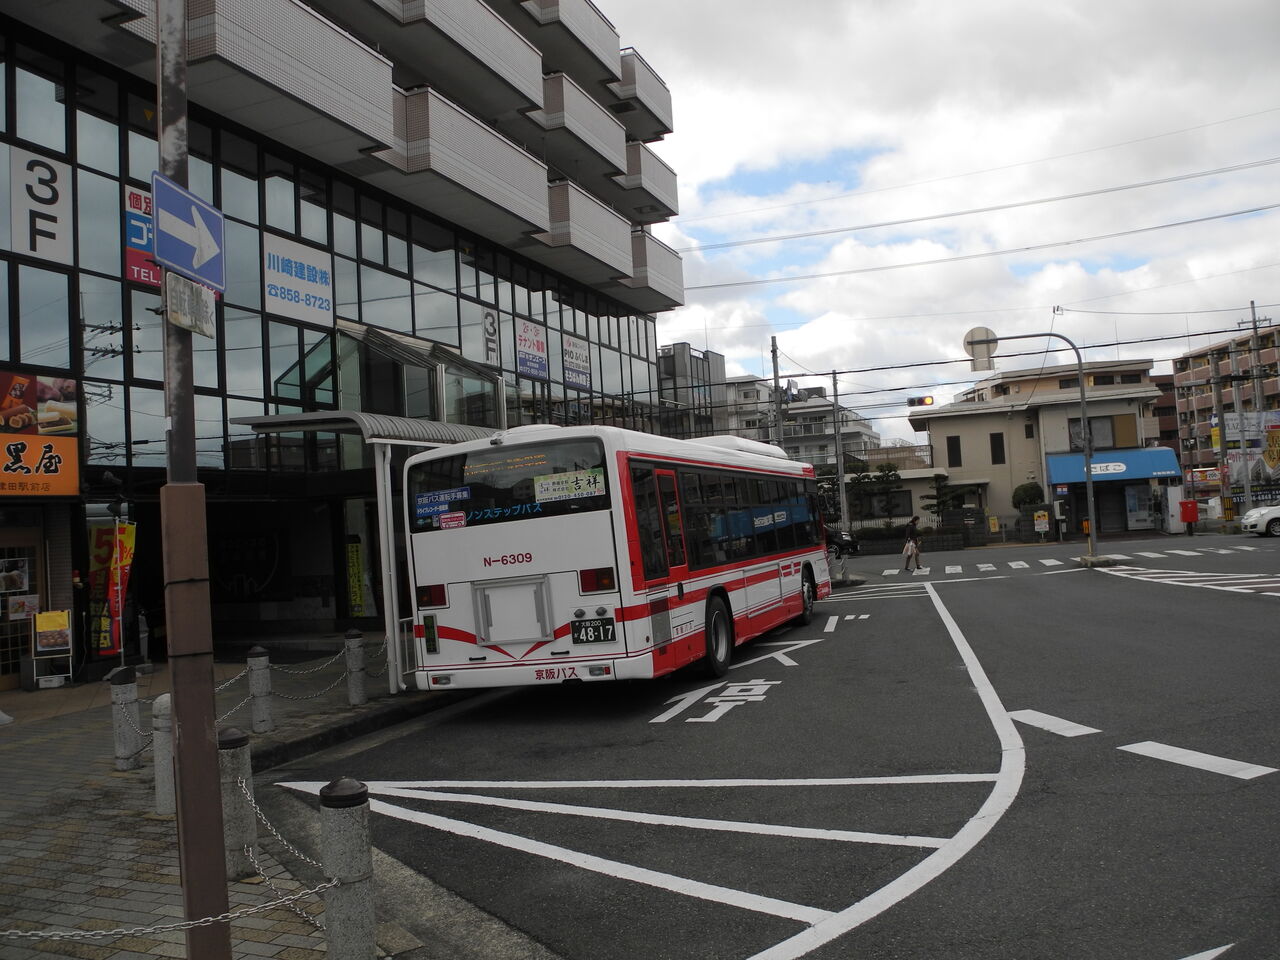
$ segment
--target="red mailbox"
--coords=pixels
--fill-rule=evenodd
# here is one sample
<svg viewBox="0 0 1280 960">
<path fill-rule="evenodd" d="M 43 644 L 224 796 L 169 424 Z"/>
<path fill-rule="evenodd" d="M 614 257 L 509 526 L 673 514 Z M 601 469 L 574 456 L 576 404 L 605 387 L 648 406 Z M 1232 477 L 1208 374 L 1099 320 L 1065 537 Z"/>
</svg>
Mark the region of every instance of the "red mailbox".
<svg viewBox="0 0 1280 960">
<path fill-rule="evenodd" d="M 1198 502 L 1195 500 L 1180 500 L 1180 518 L 1183 523 L 1193 523 L 1198 522 Z"/>
</svg>

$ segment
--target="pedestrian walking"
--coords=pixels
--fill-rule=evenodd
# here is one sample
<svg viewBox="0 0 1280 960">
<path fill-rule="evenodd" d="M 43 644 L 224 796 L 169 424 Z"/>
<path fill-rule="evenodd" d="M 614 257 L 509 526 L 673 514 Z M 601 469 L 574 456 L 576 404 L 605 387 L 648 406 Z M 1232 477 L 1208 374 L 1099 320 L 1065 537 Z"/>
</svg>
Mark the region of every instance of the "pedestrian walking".
<svg viewBox="0 0 1280 960">
<path fill-rule="evenodd" d="M 904 565 L 904 571 L 910 571 L 914 562 L 915 570 L 919 570 L 919 515 L 912 517 L 905 530 L 905 540 L 903 549 Z"/>
</svg>

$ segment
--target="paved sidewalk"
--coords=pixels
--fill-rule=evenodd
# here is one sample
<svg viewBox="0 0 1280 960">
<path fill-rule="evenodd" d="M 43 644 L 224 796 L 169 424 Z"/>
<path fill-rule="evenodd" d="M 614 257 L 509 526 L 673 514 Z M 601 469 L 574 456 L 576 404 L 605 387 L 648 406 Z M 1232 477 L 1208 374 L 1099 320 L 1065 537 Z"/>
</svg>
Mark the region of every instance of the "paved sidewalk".
<svg viewBox="0 0 1280 960">
<path fill-rule="evenodd" d="M 7 775 L 0 811 L 0 956 L 8 960 L 59 957 L 104 960 L 186 956 L 184 932 L 150 929 L 183 921 L 175 817 L 154 815 L 154 775 L 151 749 L 145 749 L 140 770 L 115 771 L 109 684 L 96 682 L 49 690 L 0 692 L 0 711 L 14 719 L 0 727 L 0 762 Z M 388 696 L 386 674 L 368 679 L 369 704 L 348 707 L 343 657 L 317 653 L 312 660 L 272 668 L 274 732 L 250 737 L 254 770 L 265 769 L 453 702 L 458 695 L 413 693 Z M 231 921 L 233 957 L 319 960 L 326 952 L 322 903 L 313 896 L 297 901 L 298 911 L 282 906 Z M 259 824 L 260 867 L 268 879 L 228 884 L 230 910 L 263 904 L 306 890 L 289 872 L 293 857 Z M 236 679 L 244 664 L 215 664 L 215 685 L 229 684 L 215 696 L 221 725 L 250 730 L 247 675 Z M 150 700 L 169 690 L 167 669 L 162 664 L 152 673 L 138 675 L 141 729 L 150 735 Z M 90 939 L 32 939 L 4 936 L 7 931 L 133 931 Z M 385 668 L 380 643 L 368 644 L 366 657 L 371 674 Z"/>
</svg>

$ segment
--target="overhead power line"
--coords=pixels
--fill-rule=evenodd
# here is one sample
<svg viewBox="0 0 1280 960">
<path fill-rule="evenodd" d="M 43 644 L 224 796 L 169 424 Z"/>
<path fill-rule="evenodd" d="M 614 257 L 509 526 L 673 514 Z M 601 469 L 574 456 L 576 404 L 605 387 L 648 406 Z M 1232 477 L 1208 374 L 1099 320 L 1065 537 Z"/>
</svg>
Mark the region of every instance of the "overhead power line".
<svg viewBox="0 0 1280 960">
<path fill-rule="evenodd" d="M 687 286 L 686 291 L 717 289 L 809 280 L 886 271 L 914 267 L 947 264 L 1044 250 L 1112 239 L 1183 226 L 1187 226 L 1262 212 L 1280 207 L 1280 202 L 1247 209 L 1093 236 L 955 256 L 923 261 L 881 265 L 815 274 L 775 277 Z"/>
<path fill-rule="evenodd" d="M 1104 195 L 1136 189 L 1179 182 L 1226 173 L 1242 171 L 1280 163 L 1280 156 L 1246 163 L 1163 178 L 1061 195 L 928 215 L 797 233 L 719 242 L 677 249 L 680 253 L 709 251 L 720 249 L 833 235 L 880 228 L 893 227 L 979 214 L 996 212 L 1025 207 Z"/>
<path fill-rule="evenodd" d="M 1194 126 L 1086 149 L 961 173 L 942 176 L 924 180 L 806 200 L 717 214 L 708 214 L 696 217 L 680 217 L 672 222 L 683 224 L 801 206 L 813 205 L 858 196 L 863 196 L 926 185 L 957 179 L 1074 157 L 1197 131 L 1215 126 L 1266 115 L 1280 110 L 1279 106 L 1250 113 L 1208 122 Z"/>
</svg>

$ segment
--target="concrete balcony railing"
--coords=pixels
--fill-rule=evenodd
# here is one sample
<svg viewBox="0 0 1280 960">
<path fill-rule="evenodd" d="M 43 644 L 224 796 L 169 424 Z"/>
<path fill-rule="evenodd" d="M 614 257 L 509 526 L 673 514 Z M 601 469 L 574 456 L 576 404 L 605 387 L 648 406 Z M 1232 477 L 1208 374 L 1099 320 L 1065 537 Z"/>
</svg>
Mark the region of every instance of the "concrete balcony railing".
<svg viewBox="0 0 1280 960">
<path fill-rule="evenodd" d="M 547 198 L 545 165 L 431 88 L 397 92 L 394 146 L 338 168 L 432 211 L 480 235 L 509 246 L 524 243 L 531 231 L 547 230 L 551 227 Z"/>
<path fill-rule="evenodd" d="M 632 47 L 621 51 L 622 80 L 610 87 L 619 101 L 611 107 L 623 122 L 632 138 L 646 142 L 660 139 L 673 131 L 673 118 L 671 94 L 665 83 L 641 56 Z"/>
<path fill-rule="evenodd" d="M 616 176 L 599 194 L 602 198 L 635 224 L 650 224 L 670 219 L 679 211 L 676 173 L 645 144 L 633 141 L 626 145 L 626 175 Z"/>
<path fill-rule="evenodd" d="M 629 278 L 634 273 L 629 223 L 573 182 L 563 181 L 547 186 L 550 227 L 546 232 L 534 235 L 533 241 L 521 248 L 521 252 L 544 265 L 591 284 L 605 285 Z"/>
<path fill-rule="evenodd" d="M 603 105 L 586 94 L 580 86 L 562 72 L 544 77 L 544 110 L 531 114 L 531 118 L 545 129 L 544 154 L 549 166 L 578 182 L 595 190 L 602 188 L 627 168 L 627 147 L 624 128 Z"/>
<path fill-rule="evenodd" d="M 610 292 L 619 299 L 637 309 L 650 313 L 671 309 L 684 303 L 683 272 L 681 256 L 668 246 L 644 231 L 636 231 L 631 234 L 634 268 L 632 277 L 622 281 L 622 286 Z"/>
<path fill-rule="evenodd" d="M 389 145 L 394 135 L 392 68 L 390 61 L 299 0 L 188 0 L 189 99 L 249 128 L 266 134 L 324 162 L 336 163 L 368 148 Z M 131 8 L 146 15 L 121 24 L 122 29 L 154 45 L 156 32 L 154 4 L 145 0 L 125 0 Z"/>
<path fill-rule="evenodd" d="M 308 0 L 313 6 L 356 31 L 394 61 L 394 85 L 407 90 L 428 83 L 475 115 L 491 122 L 542 106 L 543 93 L 541 52 L 482 0 Z"/>
<path fill-rule="evenodd" d="M 601 87 L 621 79 L 621 55 L 617 30 L 589 0 L 493 0 L 494 6 L 508 16 L 513 26 L 542 52 L 544 73 L 566 73 L 592 94 L 605 91 Z"/>
</svg>

